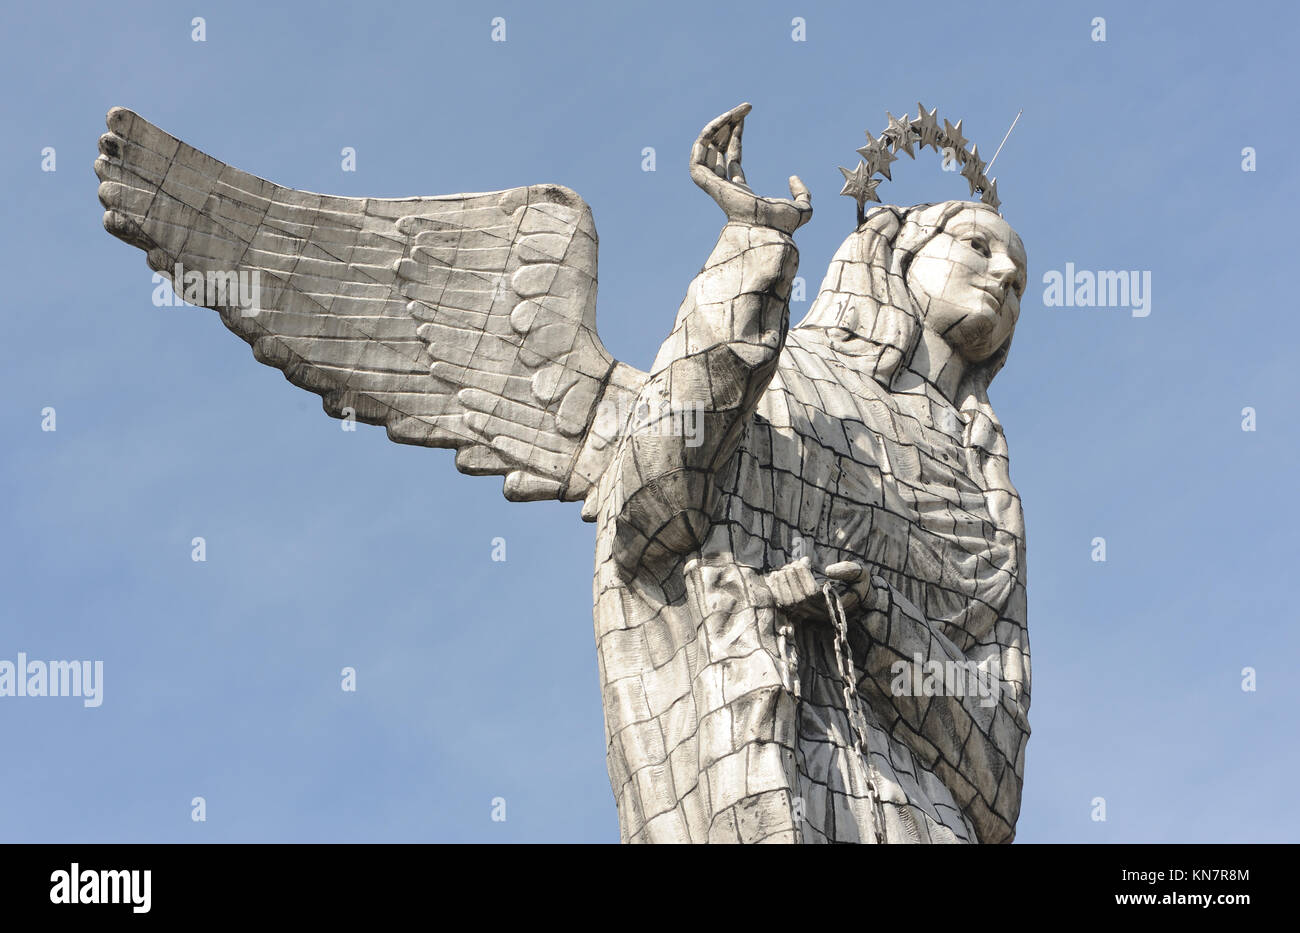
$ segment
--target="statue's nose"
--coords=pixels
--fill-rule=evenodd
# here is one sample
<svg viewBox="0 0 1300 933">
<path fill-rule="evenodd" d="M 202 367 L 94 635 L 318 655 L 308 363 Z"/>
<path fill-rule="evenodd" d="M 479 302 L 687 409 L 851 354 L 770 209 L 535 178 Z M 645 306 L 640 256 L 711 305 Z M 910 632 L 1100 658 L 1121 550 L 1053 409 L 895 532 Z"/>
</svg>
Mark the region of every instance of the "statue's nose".
<svg viewBox="0 0 1300 933">
<path fill-rule="evenodd" d="M 990 272 L 1000 283 L 1004 285 L 1010 282 L 1018 271 L 1014 261 L 1007 253 L 994 253 L 990 260 Z"/>
<path fill-rule="evenodd" d="M 1005 299 L 1018 275 L 1018 269 L 1015 263 L 1008 256 L 1000 256 L 995 254 L 990 263 L 989 275 L 996 282 L 1001 298 Z"/>
</svg>

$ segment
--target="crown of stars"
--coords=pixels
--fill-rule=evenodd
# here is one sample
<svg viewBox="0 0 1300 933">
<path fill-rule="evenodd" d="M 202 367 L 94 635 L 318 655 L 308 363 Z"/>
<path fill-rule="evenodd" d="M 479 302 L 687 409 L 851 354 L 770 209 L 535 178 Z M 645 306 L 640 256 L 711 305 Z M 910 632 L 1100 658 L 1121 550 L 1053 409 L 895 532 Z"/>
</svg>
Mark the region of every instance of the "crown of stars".
<svg viewBox="0 0 1300 933">
<path fill-rule="evenodd" d="M 856 150 L 862 158 L 853 170 L 839 167 L 845 181 L 840 194 L 854 198 L 857 203 L 859 225 L 864 220 L 866 201 L 881 202 L 875 191 L 882 179 L 872 177 L 877 174 L 892 181 L 890 164 L 895 161 L 900 150 L 915 158 L 912 147 L 919 143 L 922 149 L 929 146 L 941 153 L 950 150 L 954 159 L 963 166 L 960 174 L 967 180 L 972 195 L 979 194 L 982 201 L 996 209 L 1000 208 L 996 179 L 990 179 L 985 175 L 986 163 L 979 158 L 977 146 L 967 149 L 968 140 L 962 135 L 962 120 L 954 125 L 944 118 L 941 130 L 936 110 L 928 111 L 918 102 L 918 116 L 897 118 L 887 112 L 888 125 L 878 138 L 866 133 L 868 144 Z"/>
</svg>

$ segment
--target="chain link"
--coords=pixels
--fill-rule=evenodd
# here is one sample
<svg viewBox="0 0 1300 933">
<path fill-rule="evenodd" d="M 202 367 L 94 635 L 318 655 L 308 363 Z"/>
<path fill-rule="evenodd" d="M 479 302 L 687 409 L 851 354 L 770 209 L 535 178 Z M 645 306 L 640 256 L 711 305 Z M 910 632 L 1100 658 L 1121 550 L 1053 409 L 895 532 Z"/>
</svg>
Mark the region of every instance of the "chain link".
<svg viewBox="0 0 1300 933">
<path fill-rule="evenodd" d="M 797 647 L 794 641 L 794 631 L 793 626 L 783 613 L 777 628 L 778 651 L 782 662 L 782 678 L 785 689 L 792 694 L 796 701 L 801 700 L 801 688 L 798 670 L 799 661 Z"/>
<path fill-rule="evenodd" d="M 847 620 L 842 603 L 832 584 L 828 582 L 823 587 L 823 593 L 834 628 L 834 645 L 836 662 L 841 683 L 845 708 L 850 727 L 854 733 L 856 746 L 867 771 L 866 787 L 872 808 L 875 840 L 877 844 L 885 844 L 883 806 L 878 793 L 875 768 L 870 759 L 866 718 L 862 708 L 862 702 L 856 688 L 856 672 L 849 644 Z"/>
</svg>

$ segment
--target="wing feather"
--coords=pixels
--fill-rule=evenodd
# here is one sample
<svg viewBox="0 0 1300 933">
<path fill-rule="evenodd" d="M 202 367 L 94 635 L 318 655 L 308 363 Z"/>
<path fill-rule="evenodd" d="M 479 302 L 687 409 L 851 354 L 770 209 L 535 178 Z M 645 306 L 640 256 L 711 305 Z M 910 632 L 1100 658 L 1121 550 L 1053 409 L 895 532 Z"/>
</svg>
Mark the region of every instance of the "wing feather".
<svg viewBox="0 0 1300 933">
<path fill-rule="evenodd" d="M 457 448 L 456 467 L 471 475 L 504 474 L 507 497 L 576 499 L 589 495 L 607 457 L 609 429 L 597 438 L 590 429 L 601 401 L 626 402 L 644 375 L 615 362 L 597 336 L 595 318 L 598 241 L 590 209 L 575 192 L 552 184 L 484 193 L 398 199 L 336 197 L 289 189 L 248 174 L 194 149 L 128 110 L 110 110 L 95 167 L 107 231 L 145 251 L 149 266 L 170 279 L 179 297 L 218 310 L 226 326 L 251 344 L 256 360 L 281 369 L 290 382 L 321 395 L 326 412 L 384 426 L 395 442 Z"/>
</svg>

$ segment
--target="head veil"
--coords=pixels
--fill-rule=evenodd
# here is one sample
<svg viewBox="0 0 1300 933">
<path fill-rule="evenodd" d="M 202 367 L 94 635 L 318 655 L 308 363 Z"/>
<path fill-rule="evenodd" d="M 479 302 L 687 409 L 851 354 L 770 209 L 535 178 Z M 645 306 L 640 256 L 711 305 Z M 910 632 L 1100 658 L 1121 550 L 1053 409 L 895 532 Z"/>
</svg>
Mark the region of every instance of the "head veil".
<svg viewBox="0 0 1300 933">
<path fill-rule="evenodd" d="M 909 367 L 921 339 L 923 312 L 907 283 L 908 268 L 919 250 L 943 229 L 949 220 L 964 210 L 985 210 L 997 216 L 995 208 L 973 201 L 948 201 L 909 207 L 882 206 L 873 210 L 862 225 L 846 239 L 834 256 L 817 297 L 799 328 L 819 328 L 838 353 L 859 360 L 858 368 L 891 393 L 914 390 L 920 379 Z M 1003 429 L 989 401 L 987 388 L 1006 360 L 1012 340 L 1010 336 L 989 359 L 969 367 L 953 401 L 964 424 L 963 444 L 973 456 L 973 466 L 985 475 L 985 489 L 996 490 L 988 502 L 996 522 L 1023 542 L 1023 519 L 1007 473 L 1008 452 Z"/>
<path fill-rule="evenodd" d="M 914 256 L 955 216 L 965 210 L 985 210 L 997 216 L 996 210 L 985 204 L 971 201 L 950 201 L 909 207 L 881 206 L 872 211 L 863 224 L 845 240 L 833 258 L 818 295 L 799 328 L 823 328 L 839 353 L 860 359 L 860 367 L 890 392 L 901 391 L 909 382 L 909 366 L 920 340 L 923 323 L 922 311 L 907 285 L 907 273 Z M 1006 447 L 1000 424 L 988 400 L 987 387 L 1005 362 L 1012 342 L 1010 336 L 989 359 L 969 369 L 953 401 L 966 424 L 964 443 L 1006 457 Z"/>
</svg>

